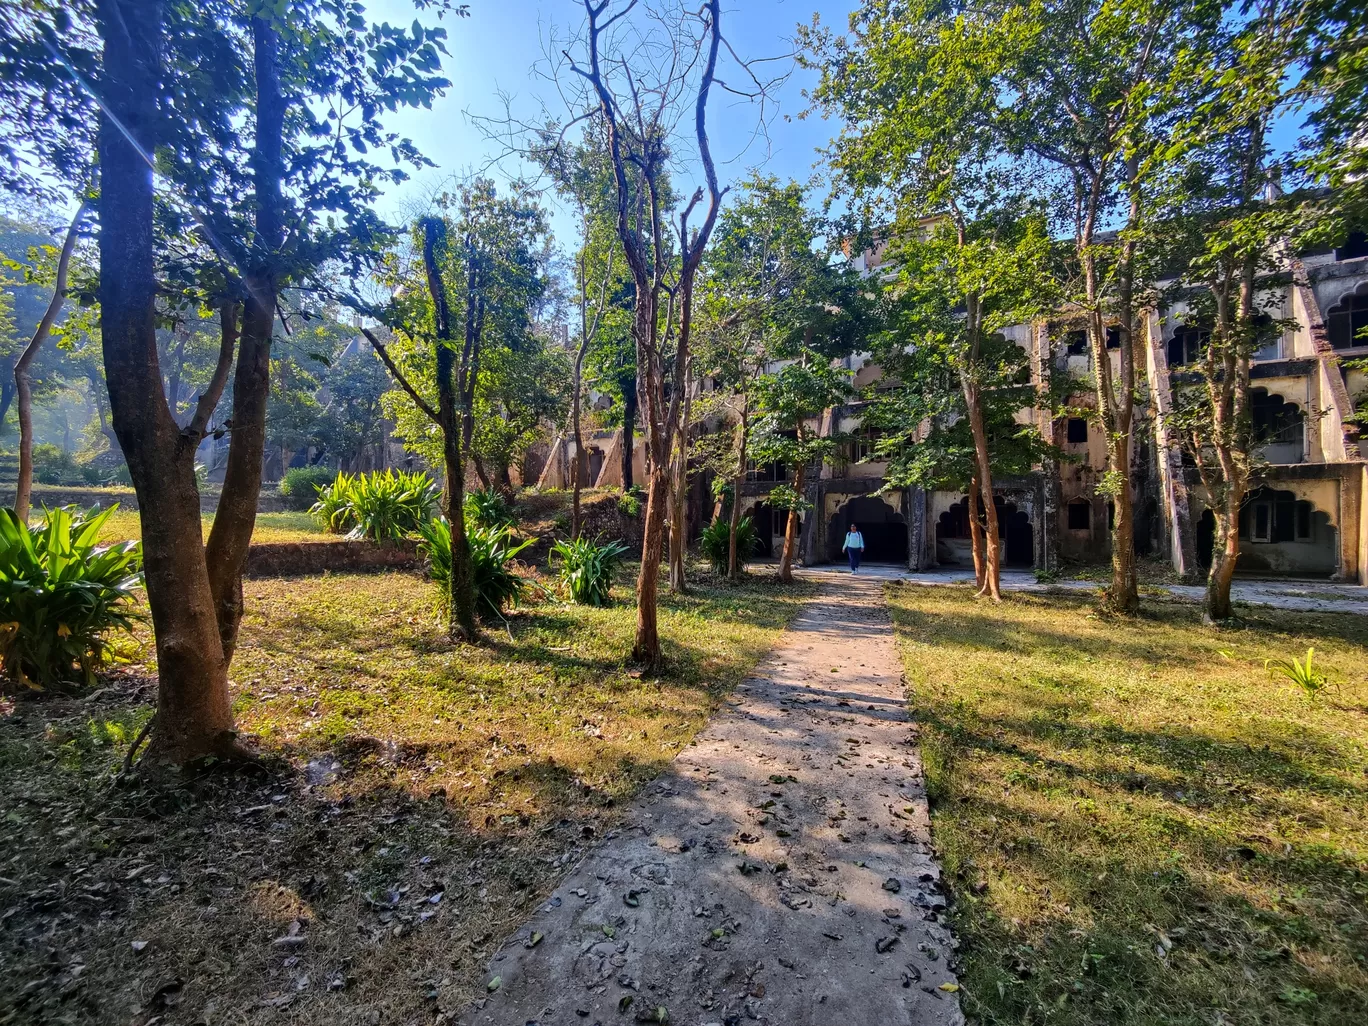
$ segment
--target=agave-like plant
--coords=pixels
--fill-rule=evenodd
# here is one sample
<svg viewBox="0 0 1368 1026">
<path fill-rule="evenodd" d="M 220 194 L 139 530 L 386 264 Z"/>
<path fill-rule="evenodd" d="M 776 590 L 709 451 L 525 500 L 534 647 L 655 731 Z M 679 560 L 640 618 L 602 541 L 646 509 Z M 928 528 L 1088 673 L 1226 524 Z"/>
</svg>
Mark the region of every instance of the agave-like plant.
<svg viewBox="0 0 1368 1026">
<path fill-rule="evenodd" d="M 426 473 L 391 470 L 351 476 L 340 472 L 333 483 L 319 490 L 319 498 L 310 511 L 327 532 L 339 534 L 347 531 L 348 538 L 380 541 L 398 541 L 417 530 L 419 525 L 429 520 L 441 491 Z"/>
<path fill-rule="evenodd" d="M 481 488 L 467 492 L 464 498 L 464 515 L 467 522 L 483 527 L 513 526 L 516 522 L 512 508 L 507 498 L 495 488 Z"/>
<path fill-rule="evenodd" d="M 704 528 L 700 542 L 702 551 L 718 574 L 728 573 L 730 562 L 730 528 L 728 519 L 718 518 Z M 746 515 L 737 520 L 737 547 L 738 569 L 743 569 L 757 550 L 758 539 L 752 519 Z"/>
<path fill-rule="evenodd" d="M 477 614 L 486 620 L 500 617 L 504 608 L 518 605 L 523 597 L 525 582 L 512 568 L 513 559 L 536 539 L 530 539 L 514 545 L 509 527 L 483 527 L 472 525 L 467 527 L 466 535 L 471 554 L 473 586 Z M 449 521 L 440 516 L 418 526 L 417 531 L 420 538 L 419 551 L 426 559 L 429 576 L 441 586 L 441 602 L 445 606 L 448 600 L 451 569 L 451 531 Z"/>
<path fill-rule="evenodd" d="M 623 555 L 628 552 L 627 546 L 616 540 L 600 543 L 581 538 L 573 541 L 557 540 L 553 546 L 552 559 L 561 559 L 560 576 L 567 586 L 574 603 L 606 607 L 610 602 L 610 592 L 614 570 Z"/>
<path fill-rule="evenodd" d="M 1283 677 L 1300 687 L 1304 694 L 1313 701 L 1331 684 L 1327 675 L 1313 667 L 1314 648 L 1308 648 L 1304 662 L 1300 661 L 1294 656 L 1290 659 L 1269 659 L 1265 661 L 1265 668 L 1273 675 Z"/>
<path fill-rule="evenodd" d="M 11 508 L 0 509 L 0 644 L 0 667 L 7 678 L 37 689 L 77 678 L 92 684 L 96 670 L 109 658 L 108 633 L 132 628 L 143 616 L 137 611 L 136 592 L 142 583 L 140 542 L 132 541 L 100 546 L 99 533 L 117 506 L 83 512 L 71 506 L 48 510 L 40 523 L 26 526 Z"/>
</svg>

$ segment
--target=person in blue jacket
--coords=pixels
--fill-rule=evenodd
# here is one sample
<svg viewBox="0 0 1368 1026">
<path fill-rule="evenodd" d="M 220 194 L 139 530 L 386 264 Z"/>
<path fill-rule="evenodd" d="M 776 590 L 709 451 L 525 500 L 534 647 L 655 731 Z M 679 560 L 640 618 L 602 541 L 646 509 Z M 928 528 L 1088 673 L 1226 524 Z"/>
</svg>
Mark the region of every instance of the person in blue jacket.
<svg viewBox="0 0 1368 1026">
<path fill-rule="evenodd" d="M 851 572 L 855 574 L 858 570 L 864 548 L 864 539 L 857 526 L 852 523 L 845 538 L 843 549 L 848 556 Z"/>
</svg>

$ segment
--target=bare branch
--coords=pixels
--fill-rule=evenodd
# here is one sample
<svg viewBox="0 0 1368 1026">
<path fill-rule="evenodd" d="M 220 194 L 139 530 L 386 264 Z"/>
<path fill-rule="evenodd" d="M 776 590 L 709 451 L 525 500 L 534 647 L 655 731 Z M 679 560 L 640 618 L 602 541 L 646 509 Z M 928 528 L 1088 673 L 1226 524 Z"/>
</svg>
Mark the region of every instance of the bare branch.
<svg viewBox="0 0 1368 1026">
<path fill-rule="evenodd" d="M 417 391 L 398 367 L 383 344 L 370 329 L 363 326 L 360 330 L 380 357 L 395 380 L 407 393 L 419 409 L 435 423 L 441 423 L 437 412 Z"/>
<path fill-rule="evenodd" d="M 219 355 L 211 380 L 198 401 L 192 418 L 182 433 L 197 446 L 203 439 L 210 419 L 222 396 L 236 352 L 238 337 L 238 319 L 239 303 L 235 300 L 224 302 L 220 308 L 220 322 L 221 342 Z"/>
</svg>

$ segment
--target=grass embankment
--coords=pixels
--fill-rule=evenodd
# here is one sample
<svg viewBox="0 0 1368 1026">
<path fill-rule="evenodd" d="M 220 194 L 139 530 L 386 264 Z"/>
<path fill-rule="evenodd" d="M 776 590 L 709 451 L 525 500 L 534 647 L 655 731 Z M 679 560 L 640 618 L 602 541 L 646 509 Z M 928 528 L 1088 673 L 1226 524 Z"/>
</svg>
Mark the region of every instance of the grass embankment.
<svg viewBox="0 0 1368 1026">
<path fill-rule="evenodd" d="M 314 519 L 306 512 L 258 512 L 252 539 L 255 544 L 337 541 L 344 536 L 323 533 Z M 141 524 L 139 512 L 120 509 L 111 516 L 101 534 L 102 541 L 121 541 L 141 538 Z M 206 540 L 215 514 L 208 512 L 202 514 L 203 532 Z"/>
<path fill-rule="evenodd" d="M 443 1023 L 484 985 L 483 970 L 495 946 L 546 894 L 583 849 L 615 826 L 624 804 L 694 736 L 715 704 L 768 650 L 806 592 L 755 579 L 741 588 L 701 585 L 687 598 L 662 598 L 660 626 L 668 663 L 660 676 L 638 673 L 625 664 L 636 620 L 629 587 L 618 587 L 613 608 L 595 609 L 548 603 L 511 615 L 512 642 L 500 624 L 482 647 L 452 646 L 434 619 L 432 586 L 412 575 L 389 574 L 248 581 L 246 617 L 232 675 L 238 723 L 276 767 L 260 778 L 210 776 L 171 791 L 109 786 L 109 776 L 150 711 L 151 686 L 132 676 L 91 701 L 26 701 L 0 720 L 0 805 L 6 809 L 6 852 L 1 872 L 0 1023 L 114 1022 L 391 1023 Z"/>
<path fill-rule="evenodd" d="M 1083 597 L 1015 595 L 998 607 L 975 602 L 964 589 L 894 586 L 889 590 L 923 745 L 936 841 L 955 897 L 951 918 L 961 940 L 966 1011 L 983 1023 L 1208 1026 L 1368 1023 L 1368 621 L 1353 615 L 1251 611 L 1242 630 L 1204 628 L 1195 605 L 1152 605 L 1136 620 L 1100 619 Z M 1291 683 L 1269 679 L 1264 659 L 1304 653 L 1308 646 L 1341 688 L 1312 704 Z"/>
</svg>

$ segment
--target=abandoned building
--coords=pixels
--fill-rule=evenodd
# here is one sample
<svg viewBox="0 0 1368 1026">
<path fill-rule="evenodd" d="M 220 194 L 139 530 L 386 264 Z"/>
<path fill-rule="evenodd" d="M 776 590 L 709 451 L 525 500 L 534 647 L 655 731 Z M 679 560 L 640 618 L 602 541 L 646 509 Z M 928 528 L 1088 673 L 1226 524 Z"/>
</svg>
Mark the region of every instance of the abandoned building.
<svg viewBox="0 0 1368 1026">
<path fill-rule="evenodd" d="M 1353 411 L 1368 390 L 1368 376 L 1358 363 L 1368 356 L 1368 244 L 1358 232 L 1343 247 L 1288 258 L 1283 273 L 1260 280 L 1259 306 L 1282 330 L 1252 360 L 1252 416 L 1263 446 L 1259 468 L 1241 515 L 1239 572 L 1327 578 L 1368 584 L 1368 469 Z M 923 568 L 971 566 L 967 496 L 964 492 L 885 488 L 887 466 L 876 458 L 877 434 L 861 430 L 862 402 L 829 411 L 812 427 L 852 438 L 845 457 L 808 476 L 799 555 L 806 565 L 839 560 L 841 540 L 851 522 L 858 524 L 866 540 L 866 560 Z M 1204 328 L 1182 302 L 1148 312 L 1135 352 L 1146 401 L 1137 403 L 1130 482 L 1136 517 L 1135 546 L 1139 555 L 1168 561 L 1178 572 L 1199 575 L 1210 562 L 1214 522 L 1195 468 L 1185 459 L 1164 415 L 1172 409 L 1174 385 L 1198 354 Z M 1110 503 L 1095 491 L 1106 462 L 1105 439 L 1096 425 L 1083 417 L 1053 418 L 1047 410 L 1024 409 L 1017 415 L 1075 459 L 1039 466 L 1027 477 L 994 480 L 1004 567 L 1029 569 L 1108 561 L 1110 554 Z M 1063 318 L 1016 326 L 1004 334 L 1026 352 L 1037 385 L 1062 372 L 1080 382 L 1070 406 L 1091 406 L 1090 353 L 1085 334 Z M 740 500 L 756 524 L 761 556 L 776 556 L 782 541 L 784 515 L 770 508 L 765 496 L 786 477 L 783 467 L 752 467 Z M 592 431 L 583 484 L 620 485 L 621 431 Z M 568 486 L 572 444 L 558 438 L 546 465 L 542 485 Z M 881 369 L 857 354 L 843 361 L 858 389 L 877 382 Z M 880 260 L 876 250 L 855 257 L 856 268 L 870 273 Z M 1109 352 L 1116 372 L 1120 347 Z"/>
</svg>

